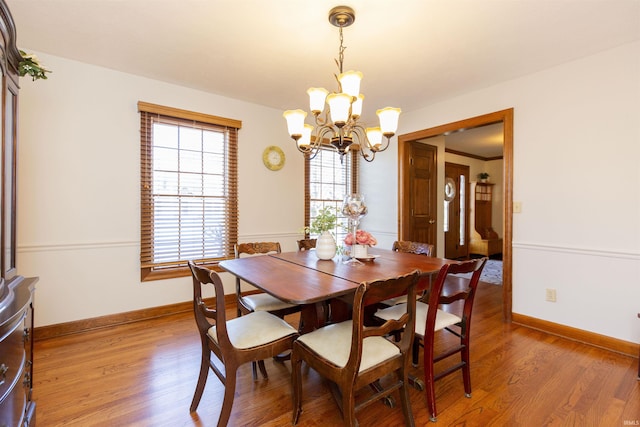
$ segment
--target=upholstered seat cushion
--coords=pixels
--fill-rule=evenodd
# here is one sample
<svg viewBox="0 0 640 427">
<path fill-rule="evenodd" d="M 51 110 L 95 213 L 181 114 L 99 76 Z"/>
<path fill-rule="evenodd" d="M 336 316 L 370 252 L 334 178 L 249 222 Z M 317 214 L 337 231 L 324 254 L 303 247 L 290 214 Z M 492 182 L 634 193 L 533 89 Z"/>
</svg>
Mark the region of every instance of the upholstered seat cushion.
<svg viewBox="0 0 640 427">
<path fill-rule="evenodd" d="M 406 294 L 397 297 L 382 301 L 381 304 L 383 304 L 387 306 L 393 306 L 407 302 L 407 296 Z"/>
<path fill-rule="evenodd" d="M 339 367 L 344 367 L 348 360 L 350 353 L 352 337 L 352 320 L 329 325 L 307 334 L 301 335 L 297 340 L 303 343 L 323 357 Z M 398 347 L 383 337 L 376 336 L 363 339 L 363 347 L 362 358 L 359 371 L 363 371 L 390 358 L 400 354 Z"/>
<path fill-rule="evenodd" d="M 289 335 L 297 333 L 296 329 L 280 318 L 265 311 L 257 311 L 243 316 L 228 320 L 227 323 L 227 329 L 230 341 L 234 347 L 244 349 L 262 345 Z M 216 325 L 209 329 L 208 335 L 217 343 Z"/>
<path fill-rule="evenodd" d="M 438 309 L 437 312 L 435 325 L 434 329 L 437 331 L 462 321 L 461 318 L 451 313 Z M 416 304 L 416 334 L 423 337 L 425 336 L 426 319 L 429 305 L 419 301 Z M 397 319 L 407 311 L 406 303 L 404 304 L 400 304 L 384 309 L 378 310 L 375 315 L 377 317 L 384 320 Z"/>
<path fill-rule="evenodd" d="M 392 306 L 408 302 L 407 301 L 407 294 L 388 299 L 381 302 L 381 304 L 388 306 Z M 432 276 L 430 273 L 429 275 L 425 275 L 420 278 L 418 282 L 417 289 L 430 289 L 431 286 Z M 417 300 L 421 299 L 424 295 L 424 291 L 419 291 L 421 292 L 417 292 L 416 297 Z"/>
<path fill-rule="evenodd" d="M 287 303 L 281 300 L 266 293 L 258 293 L 247 295 L 242 297 L 244 302 L 254 311 L 273 311 L 294 307 L 296 305 Z"/>
</svg>

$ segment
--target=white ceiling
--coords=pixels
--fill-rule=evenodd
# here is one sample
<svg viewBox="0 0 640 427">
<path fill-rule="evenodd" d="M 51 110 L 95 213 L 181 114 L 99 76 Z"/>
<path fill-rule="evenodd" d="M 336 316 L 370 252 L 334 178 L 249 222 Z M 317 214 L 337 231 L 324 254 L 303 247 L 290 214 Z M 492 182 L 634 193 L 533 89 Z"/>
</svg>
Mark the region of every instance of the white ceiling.
<svg viewBox="0 0 640 427">
<path fill-rule="evenodd" d="M 362 118 L 371 123 L 375 122 L 374 110 L 387 106 L 400 107 L 406 112 L 458 95 L 551 67 L 640 39 L 640 0 L 350 0 L 346 1 L 254 0 L 6 0 L 16 22 L 19 47 L 93 64 L 280 109 L 308 108 L 307 87 L 322 86 L 334 91 L 339 41 L 338 30 L 328 22 L 328 12 L 335 5 L 348 5 L 356 10 L 356 23 L 344 30 L 345 57 L 344 70 L 355 69 L 364 73 L 361 89 L 366 96 Z"/>
</svg>

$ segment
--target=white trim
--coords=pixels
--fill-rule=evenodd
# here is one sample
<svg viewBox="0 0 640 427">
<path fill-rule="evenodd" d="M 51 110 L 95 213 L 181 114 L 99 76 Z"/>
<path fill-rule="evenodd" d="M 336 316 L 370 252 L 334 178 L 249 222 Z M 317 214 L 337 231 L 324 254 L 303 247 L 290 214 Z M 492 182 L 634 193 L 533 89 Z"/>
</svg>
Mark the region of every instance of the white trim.
<svg viewBox="0 0 640 427">
<path fill-rule="evenodd" d="M 551 245 L 535 243 L 518 242 L 520 243 L 512 242 L 512 248 L 517 249 L 537 251 L 565 253 L 571 254 L 593 256 L 611 258 L 619 258 L 636 260 L 640 260 L 640 253 L 626 252 L 606 250 L 591 248 L 586 248 L 566 246 Z"/>
<path fill-rule="evenodd" d="M 272 233 L 252 234 L 238 235 L 238 243 L 249 242 L 272 241 L 278 241 L 288 239 L 293 239 L 298 240 L 304 238 L 304 233 L 302 231 L 295 233 Z"/>
<path fill-rule="evenodd" d="M 91 250 L 110 248 L 135 247 L 140 247 L 140 241 L 116 241 L 112 242 L 101 242 L 79 243 L 57 244 L 48 244 L 24 245 L 18 246 L 17 251 L 21 253 L 47 252 L 60 251 Z"/>
</svg>

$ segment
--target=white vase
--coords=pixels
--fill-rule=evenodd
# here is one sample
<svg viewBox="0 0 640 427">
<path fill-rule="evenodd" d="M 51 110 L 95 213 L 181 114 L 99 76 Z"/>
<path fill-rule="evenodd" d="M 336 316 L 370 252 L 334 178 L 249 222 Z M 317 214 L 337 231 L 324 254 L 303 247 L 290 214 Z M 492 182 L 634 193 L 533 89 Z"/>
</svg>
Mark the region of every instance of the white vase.
<svg viewBox="0 0 640 427">
<path fill-rule="evenodd" d="M 316 244 L 316 254 L 319 259 L 324 260 L 328 260 L 333 258 L 336 254 L 337 249 L 336 246 L 336 242 L 333 236 L 329 231 L 324 231 L 318 238 Z"/>
<path fill-rule="evenodd" d="M 357 244 L 353 246 L 353 257 L 358 258 L 367 258 L 368 256 L 368 246 L 366 245 L 361 245 Z"/>
</svg>

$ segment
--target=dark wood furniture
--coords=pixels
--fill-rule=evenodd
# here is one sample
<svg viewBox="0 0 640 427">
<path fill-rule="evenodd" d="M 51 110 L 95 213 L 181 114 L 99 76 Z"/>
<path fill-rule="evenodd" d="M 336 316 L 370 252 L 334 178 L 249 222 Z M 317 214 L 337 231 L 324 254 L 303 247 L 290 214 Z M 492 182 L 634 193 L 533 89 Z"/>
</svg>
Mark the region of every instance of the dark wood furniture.
<svg viewBox="0 0 640 427">
<path fill-rule="evenodd" d="M 190 408 L 191 413 L 196 410 L 200 402 L 208 376 L 209 368 L 213 371 L 223 384 L 225 389 L 224 396 L 218 423 L 219 427 L 226 426 L 230 416 L 236 389 L 236 377 L 238 367 L 245 363 L 261 361 L 267 358 L 273 357 L 292 348 L 292 344 L 298 335 L 297 331 L 281 318 L 264 311 L 253 312 L 230 320 L 226 319 L 225 308 L 224 287 L 217 273 L 206 268 L 197 266 L 193 262 L 189 261 L 193 282 L 193 306 L 195 318 L 201 340 L 202 350 L 201 365 L 197 385 Z M 214 286 L 216 306 L 212 309 L 203 302 L 201 287 L 210 284 Z M 211 358 L 212 354 L 218 358 L 219 362 L 213 362 Z M 219 369 L 216 363 L 222 363 L 225 369 Z M 263 377 L 267 378 L 266 371 L 262 370 Z"/>
<path fill-rule="evenodd" d="M 420 254 L 428 256 L 433 256 L 434 245 L 426 243 L 409 241 L 394 241 L 392 248 L 393 251 L 408 253 Z"/>
<path fill-rule="evenodd" d="M 16 170 L 18 103 L 18 65 L 21 59 L 16 43 L 16 29 L 8 7 L 4 1 L 0 0 L 0 72 L 2 76 L 1 140 L 2 158 L 0 162 L 0 334 L 0 426 L 35 426 L 35 403 L 32 399 L 33 362 L 33 295 L 36 278 L 25 278 L 17 274 L 16 265 Z"/>
<path fill-rule="evenodd" d="M 394 241 L 392 247 L 392 251 L 417 254 L 428 256 L 433 256 L 434 250 L 434 245 L 426 243 L 409 241 Z M 406 295 L 402 295 L 382 302 L 382 306 L 391 306 L 405 302 L 406 302 Z M 431 275 L 423 276 L 420 280 L 425 282 L 417 286 L 423 291 L 427 290 L 430 286 Z M 420 292 L 416 295 L 421 296 L 424 292 Z"/>
<path fill-rule="evenodd" d="M 493 192 L 494 183 L 483 183 L 479 182 L 475 184 L 474 207 L 474 229 L 469 230 L 471 233 L 469 245 L 469 250 L 470 254 L 480 255 L 489 257 L 493 255 L 497 255 L 502 253 L 503 240 L 498 235 L 492 227 L 492 214 Z"/>
<path fill-rule="evenodd" d="M 302 362 L 332 382 L 332 390 L 341 410 L 345 426 L 357 426 L 355 414 L 380 398 L 387 397 L 396 390 L 400 390 L 401 402 L 406 425 L 414 426 L 414 422 L 408 391 L 408 375 L 412 338 L 412 333 L 405 334 L 397 343 L 385 338 L 390 332 L 404 328 L 408 331 L 413 331 L 415 326 L 415 286 L 420 272 L 416 271 L 407 275 L 368 283 L 360 284 L 355 292 L 351 320 L 321 328 L 302 336 L 294 342 L 292 355 L 293 409 L 293 425 L 297 424 L 302 410 Z M 376 326 L 365 326 L 365 307 L 379 302 L 399 294 L 407 294 L 412 304 L 408 304 L 406 312 L 397 319 L 393 319 Z M 370 387 L 375 393 L 359 398 L 356 405 L 356 392 L 374 383 L 378 387 Z M 393 382 L 385 382 L 384 387 L 376 381 L 389 374 L 395 374 Z"/>
<path fill-rule="evenodd" d="M 294 304 L 290 304 L 270 295 L 264 293 L 244 295 L 241 290 L 241 282 L 240 278 L 236 277 L 236 293 L 238 309 L 238 316 L 255 311 L 268 311 L 280 317 L 300 311 L 300 308 Z M 241 243 L 235 245 L 235 258 L 240 258 L 244 255 L 252 256 L 256 255 L 277 254 L 281 252 L 281 245 L 277 242 L 253 242 L 249 243 Z"/>
<path fill-rule="evenodd" d="M 433 284 L 427 300 L 428 304 L 419 301 L 416 306 L 416 323 L 414 349 L 414 359 L 417 359 L 419 346 L 423 347 L 424 384 L 414 381 L 418 389 L 425 389 L 426 393 L 427 406 L 431 421 L 435 422 L 437 417 L 434 382 L 458 370 L 462 370 L 466 398 L 471 396 L 469 344 L 472 309 L 477 287 L 482 270 L 486 262 L 486 258 L 482 258 L 443 266 Z M 434 351 L 435 333 L 443 329 L 459 337 L 458 344 L 448 347 L 436 355 Z M 377 312 L 376 317 L 385 320 L 397 318 L 406 310 L 404 303 Z M 448 366 L 436 374 L 435 370 L 435 363 L 441 361 L 460 353 L 460 362 Z M 463 301 L 462 311 L 459 315 L 439 308 L 440 305 L 448 305 L 458 301 Z M 458 281 L 458 289 L 452 292 L 442 293 L 446 282 L 450 292 L 453 286 L 452 281 Z M 471 279 L 457 278 L 451 274 L 472 273 Z"/>
<path fill-rule="evenodd" d="M 336 259 L 328 260 L 319 260 L 313 251 L 299 251 L 221 261 L 219 265 L 223 269 L 269 294 L 286 302 L 303 306 L 301 314 L 303 327 L 300 332 L 305 333 L 325 324 L 329 318 L 325 308 L 327 301 L 353 294 L 360 283 L 403 275 L 417 269 L 423 275 L 428 275 L 439 270 L 444 264 L 456 261 L 414 254 L 397 252 L 376 248 L 370 248 L 369 253 L 376 256 L 375 260 L 358 266 L 345 265 L 342 261 Z"/>
<path fill-rule="evenodd" d="M 290 304 L 266 293 L 257 293 L 243 294 L 241 290 L 241 280 L 236 276 L 236 285 L 237 315 L 239 316 L 258 311 L 265 311 L 284 319 L 285 315 L 296 313 L 300 311 L 300 306 L 294 304 Z M 234 245 L 235 258 L 240 258 L 244 256 L 251 256 L 273 254 L 281 253 L 281 247 L 279 242 L 248 242 Z M 257 368 L 259 368 L 264 376 L 266 376 L 266 369 L 263 361 L 252 362 L 253 376 L 257 381 Z M 288 354 L 280 357 L 284 361 L 288 358 Z"/>
<path fill-rule="evenodd" d="M 316 248 L 317 240 L 318 239 L 314 239 L 311 238 L 307 239 L 302 239 L 297 241 L 299 250 L 303 251 L 305 250 L 309 250 L 315 248 Z"/>
</svg>

